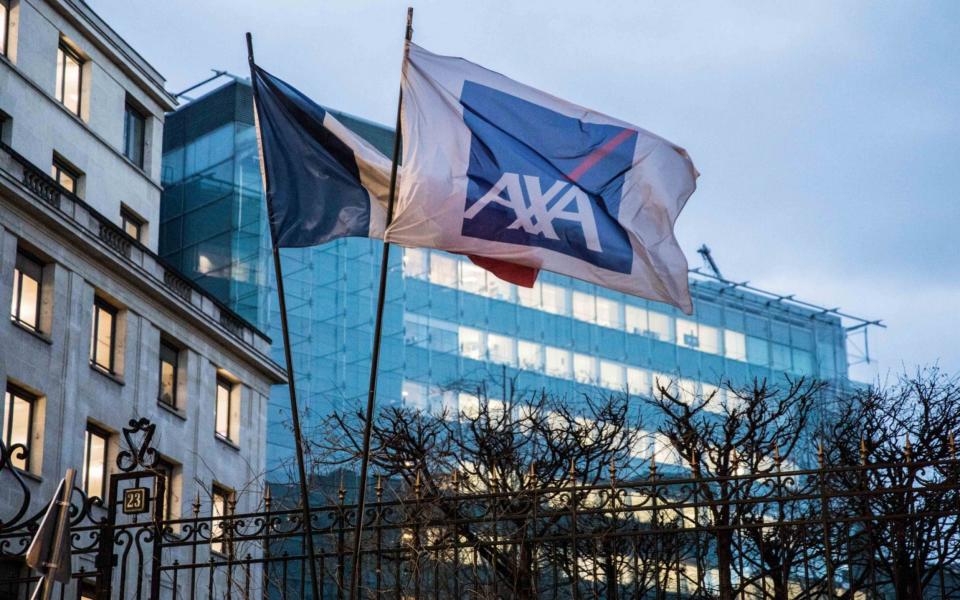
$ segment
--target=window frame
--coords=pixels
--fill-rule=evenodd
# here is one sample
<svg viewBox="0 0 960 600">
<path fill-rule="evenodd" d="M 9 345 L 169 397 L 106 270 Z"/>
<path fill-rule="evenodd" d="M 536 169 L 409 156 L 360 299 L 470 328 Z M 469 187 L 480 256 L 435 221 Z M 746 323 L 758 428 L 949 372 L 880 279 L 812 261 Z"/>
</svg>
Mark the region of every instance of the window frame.
<svg viewBox="0 0 960 600">
<path fill-rule="evenodd" d="M 43 277 L 46 264 L 35 255 L 18 247 L 16 253 L 14 275 L 13 293 L 10 318 L 16 323 L 35 332 L 41 332 L 41 312 L 43 288 Z M 23 295 L 23 282 L 24 272 L 19 263 L 21 259 L 35 263 L 39 268 L 39 277 L 36 281 L 37 285 L 35 315 L 35 324 L 31 325 L 21 318 Z"/>
<path fill-rule="evenodd" d="M 94 297 L 94 308 L 92 318 L 90 365 L 97 369 L 115 376 L 116 358 L 116 341 L 117 319 L 119 310 L 98 296 Z M 97 356 L 96 352 L 97 344 L 97 339 L 96 335 L 99 328 L 100 309 L 111 315 L 111 323 L 109 353 L 109 366 L 107 367 L 97 362 Z"/>
<path fill-rule="evenodd" d="M 60 80 L 60 88 L 55 90 L 55 97 L 59 103 L 71 113 L 80 118 L 82 107 L 83 85 L 83 68 L 86 61 L 79 53 L 78 51 L 72 48 L 61 38 L 58 45 L 58 53 L 64 53 L 64 58 L 63 65 L 57 65 L 58 69 L 58 76 Z M 78 72 L 77 83 L 77 105 L 75 110 L 66 104 L 65 99 L 66 74 L 67 56 L 77 63 Z"/>
<path fill-rule="evenodd" d="M 232 552 L 232 544 L 228 537 L 226 528 L 221 525 L 219 535 L 214 535 L 215 526 L 214 519 L 220 519 L 222 524 L 224 520 L 230 516 L 230 506 L 234 493 L 232 490 L 214 483 L 211 488 L 211 512 L 210 535 L 210 551 L 223 556 L 230 556 Z M 218 497 L 222 499 L 222 507 L 220 515 L 216 515 L 217 501 Z"/>
<path fill-rule="evenodd" d="M 127 98 L 125 102 L 124 119 L 124 140 L 123 155 L 140 169 L 144 169 L 145 159 L 146 127 L 147 123 L 147 117 L 143 110 L 142 110 Z M 130 119 L 131 116 L 139 119 L 140 129 L 139 141 L 135 140 L 138 144 L 136 156 L 131 156 Z"/>
<path fill-rule="evenodd" d="M 216 388 L 214 430 L 215 436 L 226 441 L 232 441 L 232 433 L 231 422 L 233 403 L 233 397 L 235 382 L 221 375 L 217 375 Z M 220 403 L 220 390 L 222 386 L 227 391 L 227 395 L 225 416 L 226 430 L 225 434 L 221 433 L 218 426 Z"/>
<path fill-rule="evenodd" d="M 111 434 L 102 428 L 92 423 L 88 423 L 84 433 L 84 453 L 82 478 L 81 483 L 83 491 L 87 494 L 88 499 L 95 496 L 90 494 L 88 489 L 89 483 L 88 479 L 90 472 L 90 452 L 92 437 L 96 436 L 102 439 L 104 443 L 104 451 L 103 462 L 100 467 L 101 473 L 100 493 L 94 495 L 105 500 L 108 475 L 109 451 L 109 445 Z"/>
<path fill-rule="evenodd" d="M 121 223 L 121 228 L 128 237 L 139 243 L 142 243 L 142 239 L 143 229 L 146 222 L 130 210 L 125 207 L 121 207 L 120 211 Z M 131 234 L 127 229 L 128 224 L 136 228 L 136 235 Z"/>
<path fill-rule="evenodd" d="M 34 423 L 36 404 L 40 397 L 12 383 L 7 382 L 5 389 L 3 418 L 0 436 L 8 450 L 14 445 L 11 439 L 13 420 L 13 406 L 15 399 L 19 398 L 27 403 L 27 427 L 26 438 L 24 443 L 25 449 L 22 467 L 14 464 L 15 458 L 11 456 L 10 465 L 20 471 L 29 472 L 31 465 L 31 449 L 30 445 L 34 432 Z M 8 397 L 10 402 L 8 407 Z"/>
<path fill-rule="evenodd" d="M 156 486 L 159 475 L 164 477 L 164 499 L 163 513 L 161 517 L 164 520 L 172 520 L 173 482 L 176 467 L 179 466 L 167 459 L 159 455 L 153 468 L 155 475 L 153 490 L 154 495 L 156 496 Z"/>
<path fill-rule="evenodd" d="M 180 354 L 182 349 L 165 338 L 161 337 L 159 347 L 159 363 L 158 396 L 157 398 L 159 403 L 174 409 L 178 409 L 178 375 Z M 163 367 L 164 363 L 171 364 L 173 368 L 173 375 L 171 401 L 167 402 L 163 400 Z M 173 352 L 173 362 L 164 360 L 164 348 Z"/>
<path fill-rule="evenodd" d="M 0 0 L 0 9 L 2 9 L 3 13 L 0 17 L 0 45 L 0 56 L 8 57 L 10 30 L 9 32 L 10 18 L 10 4 L 8 0 Z"/>
<path fill-rule="evenodd" d="M 62 159 L 55 155 L 51 165 L 52 171 L 51 176 L 58 185 L 69 193 L 77 196 L 80 179 L 83 175 L 79 171 L 68 164 Z M 61 175 L 66 175 L 72 182 L 72 189 L 66 186 L 61 183 Z"/>
</svg>

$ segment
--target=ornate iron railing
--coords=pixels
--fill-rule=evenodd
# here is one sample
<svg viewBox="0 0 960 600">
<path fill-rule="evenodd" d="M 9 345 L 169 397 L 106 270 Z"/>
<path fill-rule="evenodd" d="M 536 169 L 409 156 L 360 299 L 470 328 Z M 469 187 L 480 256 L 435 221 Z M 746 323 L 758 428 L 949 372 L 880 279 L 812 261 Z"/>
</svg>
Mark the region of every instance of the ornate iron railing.
<svg viewBox="0 0 960 600">
<path fill-rule="evenodd" d="M 362 598 L 697 598 L 794 600 L 959 598 L 960 587 L 960 462 L 952 459 L 838 466 L 819 464 L 817 468 L 709 478 L 659 475 L 654 465 L 649 477 L 627 481 L 612 479 L 598 485 L 549 485 L 526 479 L 509 492 L 465 493 L 463 479 L 441 477 L 441 488 L 378 481 L 364 515 Z M 239 513 L 231 501 L 225 516 L 200 515 L 204 504 L 198 496 L 186 518 L 161 520 L 162 506 L 154 506 L 150 518 L 124 521 L 106 504 L 77 493 L 71 518 L 75 582 L 61 590 L 62 597 L 134 598 L 305 598 L 307 592 L 302 512 L 284 498 L 265 495 L 256 511 Z M 346 598 L 351 564 L 351 541 L 358 513 L 343 486 L 327 504 L 313 509 L 312 521 L 323 597 Z M 153 474 L 152 423 L 133 420 L 124 434 L 129 449 L 120 454 L 115 479 L 137 485 Z M 23 554 L 40 516 L 21 509 L 0 524 L 0 559 L 11 565 Z M 29 486 L 11 465 L 10 457 L 24 447 L 1 448 L 0 485 L 18 485 L 29 505 Z M 0 591 L 17 588 L 8 597 L 25 597 L 36 578 L 24 573 L 0 581 Z M 116 503 L 120 488 L 111 483 L 111 497 Z"/>
</svg>

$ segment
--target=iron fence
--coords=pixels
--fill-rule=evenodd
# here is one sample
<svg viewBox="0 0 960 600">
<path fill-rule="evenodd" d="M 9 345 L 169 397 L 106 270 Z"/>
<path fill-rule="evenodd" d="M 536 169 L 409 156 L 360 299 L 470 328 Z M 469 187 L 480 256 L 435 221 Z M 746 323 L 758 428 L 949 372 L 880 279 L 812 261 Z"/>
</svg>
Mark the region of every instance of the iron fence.
<svg viewBox="0 0 960 600">
<path fill-rule="evenodd" d="M 784 470 L 779 463 L 766 474 L 741 473 L 726 477 L 664 476 L 652 463 L 648 477 L 620 482 L 613 472 L 606 482 L 596 485 L 540 483 L 532 476 L 507 483 L 512 491 L 485 494 L 463 493 L 464 481 L 453 474 L 437 489 L 428 489 L 417 480 L 408 484 L 377 481 L 364 516 L 361 597 L 402 599 L 451 598 L 647 599 L 692 598 L 732 600 L 960 598 L 960 465 L 955 457 L 923 462 L 909 460 L 887 464 L 827 465 L 821 456 L 815 468 Z M 116 508 L 125 483 L 135 487 L 151 476 L 150 424 L 140 420 L 124 432 L 131 446 L 111 483 L 110 502 L 86 498 L 77 490 L 72 510 L 73 583 L 58 588 L 59 598 L 309 598 L 301 509 L 267 495 L 259 510 L 240 514 L 232 504 L 221 518 L 201 514 L 201 504 L 195 501 L 187 518 L 162 520 L 162 506 L 152 506 L 147 519 L 123 519 Z M 311 511 L 323 598 L 348 598 L 352 537 L 358 513 L 342 486 L 334 502 Z M 12 518 L 0 523 L 0 598 L 28 598 L 35 579 L 19 563 L 40 518 L 19 507 Z M 29 487 L 9 464 L 18 447 L 1 449 L 0 485 L 20 486 L 29 505 Z M 147 441 L 134 445 L 134 434 L 143 434 Z"/>
</svg>

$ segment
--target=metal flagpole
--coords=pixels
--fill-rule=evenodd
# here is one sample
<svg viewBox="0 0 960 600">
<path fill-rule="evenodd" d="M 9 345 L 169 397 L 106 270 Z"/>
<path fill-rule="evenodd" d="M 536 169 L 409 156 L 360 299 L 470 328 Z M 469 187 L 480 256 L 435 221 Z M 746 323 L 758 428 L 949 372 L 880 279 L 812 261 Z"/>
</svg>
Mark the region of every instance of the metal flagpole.
<svg viewBox="0 0 960 600">
<path fill-rule="evenodd" d="M 299 474 L 304 534 L 306 538 L 306 546 L 310 567 L 312 598 L 320 599 L 318 577 L 312 527 L 309 494 L 305 464 L 303 441 L 296 392 L 292 354 L 289 331 L 280 253 L 276 240 L 272 239 L 272 249 L 277 285 L 287 376 Z M 254 119 L 258 121 L 256 110 L 257 83 L 251 32 L 246 32 L 246 39 L 254 100 Z M 258 146 L 261 164 L 261 170 L 265 191 L 267 190 L 266 169 L 260 139 L 259 125 L 257 125 Z M 268 200 L 268 211 L 273 213 Z"/>
<path fill-rule="evenodd" d="M 378 298 L 372 352 L 368 399 L 366 408 L 357 505 L 357 512 L 355 528 L 350 596 L 351 600 L 357 600 L 359 596 L 361 564 L 361 545 L 371 438 L 375 404 L 384 309 L 390 250 L 391 244 L 384 239 L 380 272 Z M 385 229 L 392 221 L 395 203 L 398 167 L 401 144 L 402 83 L 397 108 L 396 124 L 388 202 Z M 406 22 L 404 51 L 401 74 L 406 67 L 408 45 L 412 38 L 413 30 L 412 26 L 413 8 L 408 6 Z"/>
</svg>

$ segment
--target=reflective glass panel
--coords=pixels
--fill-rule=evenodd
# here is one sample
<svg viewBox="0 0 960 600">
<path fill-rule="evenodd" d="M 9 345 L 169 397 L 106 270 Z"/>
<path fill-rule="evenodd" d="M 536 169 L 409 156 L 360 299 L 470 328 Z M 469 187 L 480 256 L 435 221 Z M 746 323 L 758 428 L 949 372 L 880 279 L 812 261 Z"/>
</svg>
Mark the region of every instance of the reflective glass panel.
<svg viewBox="0 0 960 600">
<path fill-rule="evenodd" d="M 543 358 L 540 344 L 521 340 L 518 343 L 519 366 L 526 369 L 539 370 L 543 368 Z"/>
<path fill-rule="evenodd" d="M 571 351 L 549 346 L 545 348 L 546 370 L 548 374 L 557 377 L 567 378 L 570 376 L 571 360 Z"/>
<path fill-rule="evenodd" d="M 724 348 L 726 357 L 735 360 L 746 361 L 746 340 L 744 334 L 734 331 L 724 330 Z"/>
<path fill-rule="evenodd" d="M 459 327 L 459 340 L 460 354 L 465 357 L 480 360 L 484 358 L 483 332 L 475 329 L 464 327 Z"/>
</svg>

